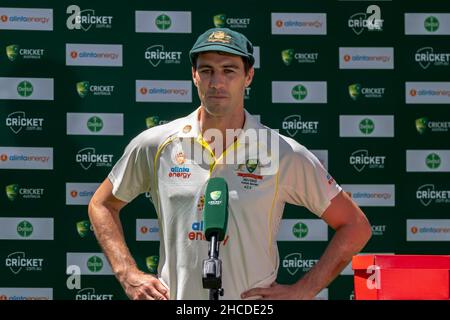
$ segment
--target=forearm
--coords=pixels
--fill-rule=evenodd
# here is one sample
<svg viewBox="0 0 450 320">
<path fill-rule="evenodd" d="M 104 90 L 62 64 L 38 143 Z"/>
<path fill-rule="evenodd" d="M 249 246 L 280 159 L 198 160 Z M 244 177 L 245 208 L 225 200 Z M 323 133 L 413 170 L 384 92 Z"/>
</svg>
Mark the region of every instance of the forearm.
<svg viewBox="0 0 450 320">
<path fill-rule="evenodd" d="M 95 234 L 102 249 L 111 265 L 113 271 L 118 279 L 121 280 L 129 270 L 137 269 L 136 264 L 125 242 L 122 227 L 119 216 L 119 212 L 110 209 L 105 206 L 97 204 L 89 204 L 89 216 L 94 229 Z"/>
<path fill-rule="evenodd" d="M 317 264 L 302 278 L 294 285 L 299 293 L 301 299 L 313 299 L 321 290 L 329 285 L 340 273 L 348 264 L 351 260 L 353 255 L 357 254 L 364 246 L 370 237 L 367 233 L 364 228 L 358 228 L 353 225 L 346 225 L 337 230 Z"/>
</svg>

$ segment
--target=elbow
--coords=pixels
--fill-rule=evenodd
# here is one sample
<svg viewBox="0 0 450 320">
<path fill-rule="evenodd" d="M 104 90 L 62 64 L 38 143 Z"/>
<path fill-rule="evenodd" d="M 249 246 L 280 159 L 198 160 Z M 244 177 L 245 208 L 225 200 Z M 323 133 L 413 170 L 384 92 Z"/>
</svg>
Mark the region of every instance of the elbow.
<svg viewBox="0 0 450 320">
<path fill-rule="evenodd" d="M 362 244 L 361 249 L 366 245 L 372 236 L 372 228 L 370 223 L 366 217 L 360 222 L 359 226 L 360 230 L 360 236 L 361 242 Z"/>
</svg>

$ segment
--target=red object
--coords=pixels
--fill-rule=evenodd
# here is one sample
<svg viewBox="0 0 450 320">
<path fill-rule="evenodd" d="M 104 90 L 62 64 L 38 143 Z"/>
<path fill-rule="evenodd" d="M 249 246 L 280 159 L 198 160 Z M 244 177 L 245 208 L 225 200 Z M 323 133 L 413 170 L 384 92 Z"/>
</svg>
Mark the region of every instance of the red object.
<svg viewBox="0 0 450 320">
<path fill-rule="evenodd" d="M 353 256 L 352 263 L 352 268 L 354 271 L 355 300 L 446 300 L 450 299 L 450 282 L 449 278 L 450 268 L 450 255 L 375 255 L 363 255 Z"/>
</svg>

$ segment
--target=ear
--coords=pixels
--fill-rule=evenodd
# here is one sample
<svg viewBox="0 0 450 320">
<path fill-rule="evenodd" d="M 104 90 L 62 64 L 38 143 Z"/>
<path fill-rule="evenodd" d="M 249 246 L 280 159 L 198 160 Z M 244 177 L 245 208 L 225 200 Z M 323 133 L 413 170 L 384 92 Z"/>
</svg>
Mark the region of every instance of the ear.
<svg viewBox="0 0 450 320">
<path fill-rule="evenodd" d="M 196 78 L 196 72 L 194 68 L 194 67 L 191 68 L 192 74 L 192 78 L 195 86 L 198 87 L 198 82 Z"/>
<path fill-rule="evenodd" d="M 245 83 L 245 87 L 251 86 L 250 85 L 252 81 L 254 76 L 254 69 L 252 66 L 249 70 L 248 74 L 246 76 Z"/>
</svg>

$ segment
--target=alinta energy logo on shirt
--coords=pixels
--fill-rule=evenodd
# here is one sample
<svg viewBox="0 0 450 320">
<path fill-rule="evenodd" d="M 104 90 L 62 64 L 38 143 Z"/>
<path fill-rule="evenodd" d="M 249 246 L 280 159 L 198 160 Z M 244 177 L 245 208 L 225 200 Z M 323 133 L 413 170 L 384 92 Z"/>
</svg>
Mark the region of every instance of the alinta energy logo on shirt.
<svg viewBox="0 0 450 320">
<path fill-rule="evenodd" d="M 13 62 L 14 61 L 19 57 L 22 59 L 31 59 L 36 60 L 40 59 L 44 56 L 45 50 L 40 48 L 41 49 L 31 48 L 22 48 L 20 45 L 16 44 L 6 45 L 6 54 L 9 60 Z"/>
<path fill-rule="evenodd" d="M 81 98 L 84 98 L 91 94 L 94 96 L 110 96 L 113 94 L 115 87 L 114 85 L 94 84 L 89 81 L 81 81 L 76 83 L 76 90 L 78 94 Z"/>
<path fill-rule="evenodd" d="M 361 173 L 366 167 L 370 169 L 385 169 L 385 162 L 386 156 L 379 156 L 369 155 L 369 151 L 366 149 L 360 149 L 351 153 L 349 160 L 349 164 L 354 167 L 354 169 Z"/>
<path fill-rule="evenodd" d="M 206 241 L 206 238 L 203 231 L 204 230 L 204 226 L 203 221 L 194 221 L 191 225 L 191 229 L 192 230 L 187 233 L 187 238 L 191 241 L 198 241 L 198 240 L 202 241 Z M 229 234 L 226 234 L 222 243 L 223 246 L 227 245 L 229 238 Z"/>
<path fill-rule="evenodd" d="M 35 271 L 39 272 L 43 270 L 43 266 L 44 258 L 28 258 L 24 252 L 13 252 L 8 255 L 5 259 L 5 267 L 9 268 L 12 273 L 18 275 L 22 270 L 27 271 Z"/>
<path fill-rule="evenodd" d="M 318 134 L 319 130 L 319 121 L 306 121 L 302 120 L 302 115 L 290 115 L 285 118 L 282 123 L 282 129 L 286 131 L 290 137 L 295 137 L 298 133 L 303 134 Z"/>
<path fill-rule="evenodd" d="M 213 20 L 214 26 L 218 28 L 222 28 L 226 27 L 227 28 L 242 29 L 247 28 L 250 24 L 251 19 L 249 18 L 237 17 L 227 17 L 227 15 L 223 13 L 219 14 L 214 15 Z"/>
<path fill-rule="evenodd" d="M 287 255 L 282 259 L 281 264 L 282 268 L 285 268 L 290 275 L 293 276 L 300 270 L 303 272 L 308 272 L 318 261 L 318 259 L 305 259 L 302 254 L 303 253 L 294 252 L 296 253 L 291 253 Z"/>
<path fill-rule="evenodd" d="M 165 64 L 181 64 L 181 59 L 182 51 L 170 51 L 165 49 L 164 45 L 160 44 L 156 44 L 149 47 L 145 50 L 144 55 L 145 59 L 154 67 L 156 67 L 162 62 Z"/>
<path fill-rule="evenodd" d="M 427 117 L 422 117 L 415 120 L 415 126 L 418 133 L 422 135 L 428 132 L 437 133 L 448 133 L 450 130 L 450 121 L 435 121 L 431 120 Z"/>
<path fill-rule="evenodd" d="M 81 167 L 85 170 L 87 170 L 93 166 L 98 167 L 105 167 L 109 168 L 112 167 L 113 161 L 113 154 L 103 154 L 97 153 L 95 148 L 91 147 L 87 147 L 79 150 L 75 156 L 75 161 L 80 164 Z"/>
<path fill-rule="evenodd" d="M 315 52 L 296 52 L 294 49 L 290 48 L 291 49 L 286 49 L 281 51 L 281 58 L 283 62 L 286 66 L 290 66 L 294 60 L 301 64 L 305 63 L 307 64 L 312 63 L 316 63 L 318 59 L 319 53 Z"/>
<path fill-rule="evenodd" d="M 6 186 L 6 189 L 5 187 L 7 197 L 10 201 L 14 201 L 18 199 L 23 199 L 27 200 L 36 199 L 41 199 L 41 198 L 44 194 L 44 188 L 34 188 L 21 186 L 18 184 L 11 184 Z"/>
<path fill-rule="evenodd" d="M 14 134 L 17 134 L 22 131 L 43 131 L 43 126 L 44 118 L 27 117 L 25 111 L 16 111 L 9 114 L 6 119 L 6 126 L 9 127 Z"/>
<path fill-rule="evenodd" d="M 179 152 L 175 154 L 174 163 L 176 163 L 179 165 L 170 168 L 170 172 L 168 173 L 168 177 L 170 178 L 183 180 L 190 179 L 192 173 L 191 172 L 190 168 L 189 168 L 184 165 L 186 160 L 185 155 L 181 150 L 180 152 Z"/>
<path fill-rule="evenodd" d="M 416 199 L 418 199 L 423 206 L 429 206 L 433 202 L 436 204 L 450 204 L 450 190 L 438 190 L 434 184 L 425 184 L 420 186 L 419 186 L 416 192 Z"/>
<path fill-rule="evenodd" d="M 366 87 L 362 85 L 359 83 L 353 83 L 355 84 L 350 84 L 348 87 L 348 92 L 351 99 L 355 101 L 361 98 L 364 98 L 368 99 L 375 98 L 379 99 L 384 97 L 385 89 L 384 87 Z"/>
<path fill-rule="evenodd" d="M 435 52 L 435 49 L 432 47 L 423 47 L 418 49 L 414 55 L 414 61 L 418 63 L 422 69 L 427 69 L 431 66 L 438 67 L 448 67 L 450 64 L 450 52 Z"/>
<path fill-rule="evenodd" d="M 93 25 L 97 29 L 112 29 L 112 24 L 113 16 L 97 16 L 94 9 L 86 9 L 82 10 L 79 6 L 75 5 L 71 5 L 67 7 L 66 12 L 69 16 L 66 21 L 66 27 L 70 30 L 78 30 L 89 31 Z"/>
<path fill-rule="evenodd" d="M 379 6 L 375 5 L 371 5 L 367 7 L 366 12 L 359 12 L 352 15 L 348 20 L 348 27 L 351 28 L 356 35 L 360 35 L 364 30 L 373 31 L 383 31 L 383 24 L 384 20 L 381 19 L 381 10 Z"/>
</svg>

